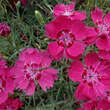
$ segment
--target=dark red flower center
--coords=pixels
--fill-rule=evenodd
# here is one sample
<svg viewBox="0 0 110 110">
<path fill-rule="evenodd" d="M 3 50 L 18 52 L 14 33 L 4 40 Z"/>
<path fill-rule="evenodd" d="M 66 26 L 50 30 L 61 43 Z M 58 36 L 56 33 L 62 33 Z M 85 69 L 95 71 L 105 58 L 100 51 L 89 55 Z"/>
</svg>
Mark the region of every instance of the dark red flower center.
<svg viewBox="0 0 110 110">
<path fill-rule="evenodd" d="M 58 33 L 58 44 L 64 47 L 68 47 L 72 46 L 73 43 L 75 39 L 73 34 L 70 32 L 66 30 L 63 31 Z"/>
<path fill-rule="evenodd" d="M 30 64 L 25 64 L 24 68 L 25 76 L 26 78 L 30 80 L 34 80 L 36 78 L 37 74 L 41 74 L 40 73 L 39 69 L 40 71 L 40 66 L 34 63 Z"/>
<path fill-rule="evenodd" d="M 40 79 L 41 75 L 41 72 L 46 69 L 48 69 L 41 66 L 43 65 L 32 63 L 30 64 L 25 64 L 24 69 L 25 74 L 25 78 L 26 78 L 30 80 L 35 80 L 37 77 L 37 80 Z"/>
<path fill-rule="evenodd" d="M 99 82 L 101 80 L 101 76 L 100 75 L 94 67 L 90 66 L 90 68 L 84 70 L 83 75 L 82 73 L 82 78 L 84 83 L 88 83 L 88 85 L 92 86 L 93 84 Z"/>
</svg>

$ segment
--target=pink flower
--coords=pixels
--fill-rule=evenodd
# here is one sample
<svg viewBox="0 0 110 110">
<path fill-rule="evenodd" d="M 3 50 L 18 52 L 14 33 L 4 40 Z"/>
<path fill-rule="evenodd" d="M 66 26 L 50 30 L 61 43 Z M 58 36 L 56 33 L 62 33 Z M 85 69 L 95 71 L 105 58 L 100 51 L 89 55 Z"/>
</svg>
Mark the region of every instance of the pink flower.
<svg viewBox="0 0 110 110">
<path fill-rule="evenodd" d="M 7 24 L 1 23 L 0 24 L 0 34 L 1 36 L 6 37 L 10 34 L 10 28 Z"/>
<path fill-rule="evenodd" d="M 17 110 L 22 107 L 23 104 L 22 104 L 21 100 L 17 98 L 15 99 L 10 97 L 10 98 L 7 99 L 4 103 L 0 104 L 0 110 Z"/>
<path fill-rule="evenodd" d="M 106 15 L 103 20 L 103 15 L 102 11 L 98 8 L 97 8 L 93 11 L 92 11 L 91 15 L 94 22 L 97 26 L 96 30 L 97 34 L 97 37 L 96 44 L 99 49 L 109 51 L 110 49 L 110 13 L 106 14 Z"/>
<path fill-rule="evenodd" d="M 107 90 L 108 91 L 110 88 L 110 62 L 105 60 L 101 60 L 98 56 L 97 54 L 92 52 L 93 53 L 88 53 L 85 58 L 85 67 L 80 61 L 76 61 L 72 63 L 70 68 L 69 69 L 69 77 L 72 81 L 76 81 L 80 82 L 80 83 L 77 89 L 75 94 L 78 99 L 82 100 L 93 99 L 99 97 L 105 96 Z"/>
<path fill-rule="evenodd" d="M 63 4 L 59 4 L 54 7 L 53 12 L 53 13 L 55 17 L 62 16 L 66 16 L 73 20 L 77 20 L 75 19 L 80 20 L 85 20 L 86 18 L 86 13 L 84 12 L 74 11 L 75 4 L 73 3 L 71 4 L 65 5 Z"/>
<path fill-rule="evenodd" d="M 70 58 L 75 59 L 79 57 L 85 50 L 86 45 L 83 41 L 84 39 L 85 41 L 87 36 L 91 36 L 95 34 L 96 34 L 94 30 L 91 28 L 89 28 L 84 24 L 80 21 L 74 20 L 75 21 L 68 19 L 69 18 L 62 16 L 57 17 L 55 20 L 54 20 L 50 22 L 50 23 L 46 25 L 46 33 L 48 37 L 56 41 L 52 42 L 48 45 L 48 49 L 47 49 L 49 53 L 54 59 L 58 60 L 62 58 L 64 56 L 66 56 L 66 58 Z"/>
<path fill-rule="evenodd" d="M 36 49 L 32 48 L 27 48 L 27 49 L 22 51 L 19 56 L 19 58 L 16 62 L 15 67 L 14 65 L 13 71 L 15 74 L 15 79 L 16 77 L 15 81 L 17 85 L 17 88 L 21 88 L 19 89 L 24 90 L 26 91 L 26 95 L 30 95 L 34 94 L 35 90 L 36 83 L 40 83 L 39 84 L 44 91 L 45 91 L 50 88 L 53 87 L 54 81 L 55 80 L 59 77 L 57 77 L 57 72 L 54 68 L 50 67 L 51 61 L 51 60 L 46 52 L 41 52 Z"/>
<path fill-rule="evenodd" d="M 0 59 L 0 104 L 4 102 L 8 97 L 9 92 L 11 94 L 13 94 L 14 87 L 14 83 L 13 76 L 10 72 L 10 68 L 7 68 L 6 63 L 5 61 L 1 59 L 1 56 Z"/>
<path fill-rule="evenodd" d="M 78 21 L 72 21 L 66 17 L 62 16 L 58 17 L 54 20 L 50 22 L 50 23 L 46 25 L 46 33 L 48 37 L 54 40 L 57 40 L 53 42 L 52 42 L 48 45 L 48 49 L 47 49 L 49 53 L 53 58 L 54 56 L 54 59 L 60 59 L 64 56 L 71 58 L 71 57 L 74 58 L 78 56 L 84 52 L 86 45 L 81 40 L 85 39 L 86 36 L 85 35 L 86 28 L 84 24 L 82 22 Z M 80 31 L 80 29 L 83 29 L 83 31 Z"/>
</svg>

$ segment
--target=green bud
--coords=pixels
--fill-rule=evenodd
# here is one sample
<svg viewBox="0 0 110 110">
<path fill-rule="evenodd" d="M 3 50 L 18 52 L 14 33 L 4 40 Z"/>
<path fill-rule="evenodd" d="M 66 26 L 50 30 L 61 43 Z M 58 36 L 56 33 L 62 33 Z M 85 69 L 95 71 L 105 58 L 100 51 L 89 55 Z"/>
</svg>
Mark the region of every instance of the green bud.
<svg viewBox="0 0 110 110">
<path fill-rule="evenodd" d="M 21 5 L 21 2 L 19 0 L 16 4 L 16 8 L 19 9 Z"/>
<path fill-rule="evenodd" d="M 35 11 L 35 15 L 37 19 L 40 24 L 44 24 L 44 20 L 40 12 L 36 10 Z"/>
</svg>

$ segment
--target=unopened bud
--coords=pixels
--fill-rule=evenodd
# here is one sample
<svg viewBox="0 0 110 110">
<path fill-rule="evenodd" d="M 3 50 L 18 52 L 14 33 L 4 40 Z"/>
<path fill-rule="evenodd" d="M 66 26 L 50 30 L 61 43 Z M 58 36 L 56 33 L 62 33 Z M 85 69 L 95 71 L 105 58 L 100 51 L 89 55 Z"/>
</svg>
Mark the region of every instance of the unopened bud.
<svg viewBox="0 0 110 110">
<path fill-rule="evenodd" d="M 40 24 L 44 24 L 44 20 L 40 12 L 36 10 L 35 13 L 35 15 L 37 19 Z"/>
<path fill-rule="evenodd" d="M 19 0 L 16 4 L 16 8 L 19 9 L 21 5 L 21 2 Z"/>
</svg>

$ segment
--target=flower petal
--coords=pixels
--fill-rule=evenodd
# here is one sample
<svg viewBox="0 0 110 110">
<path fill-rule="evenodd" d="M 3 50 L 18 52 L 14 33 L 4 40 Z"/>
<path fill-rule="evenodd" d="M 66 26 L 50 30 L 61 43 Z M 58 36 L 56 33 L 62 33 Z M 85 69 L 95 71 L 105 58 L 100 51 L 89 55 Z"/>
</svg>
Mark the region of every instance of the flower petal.
<svg viewBox="0 0 110 110">
<path fill-rule="evenodd" d="M 63 5 L 65 4 L 59 4 L 55 6 L 53 10 L 53 13 L 55 17 L 59 16 L 64 15 L 66 16 L 65 12 L 69 11 L 67 12 L 69 13 L 67 14 L 71 14 L 74 9 L 75 5 L 76 4 Z M 69 15 L 68 15 L 68 16 L 69 16 Z"/>
<path fill-rule="evenodd" d="M 94 92 L 92 87 L 91 87 L 86 84 L 80 83 L 76 91 L 75 92 L 75 97 L 80 100 L 85 100 L 94 99 L 96 96 Z"/>
<path fill-rule="evenodd" d="M 33 94 L 34 94 L 35 90 L 35 83 L 32 81 L 31 81 L 26 90 L 26 95 L 30 95 L 29 96 Z"/>
<path fill-rule="evenodd" d="M 87 28 L 87 26 L 80 21 L 78 20 L 73 20 L 72 25 L 72 32 L 76 40 L 83 40 L 88 36 L 86 36 L 88 31 Z"/>
<path fill-rule="evenodd" d="M 41 72 L 41 76 L 39 80 L 38 78 L 38 82 L 42 89 L 45 91 L 46 91 L 48 87 L 48 89 L 52 87 L 53 87 L 54 83 L 54 79 L 55 80 L 58 78 L 57 73 L 58 73 L 55 69 L 51 68 L 44 70 Z"/>
<path fill-rule="evenodd" d="M 48 46 L 47 50 L 52 57 L 56 59 L 61 59 L 63 55 L 64 51 L 64 47 L 60 46 L 59 46 L 57 42 L 51 42 Z"/>
<path fill-rule="evenodd" d="M 0 93 L 0 104 L 4 102 L 8 99 L 8 94 L 5 90 L 5 92 Z"/>
<path fill-rule="evenodd" d="M 73 20 L 81 20 L 81 21 L 86 19 L 86 12 L 84 12 L 74 11 L 73 17 L 72 15 L 71 18 Z"/>
<path fill-rule="evenodd" d="M 98 48 L 102 50 L 109 51 L 110 49 L 110 40 L 106 37 L 108 36 L 103 35 L 105 36 L 101 36 L 98 40 L 97 38 L 96 44 Z"/>
<path fill-rule="evenodd" d="M 99 61 L 99 58 L 97 54 L 93 52 L 88 53 L 85 57 L 85 63 L 87 67 L 94 66 L 96 66 Z"/>
<path fill-rule="evenodd" d="M 75 41 L 72 46 L 66 49 L 67 54 L 71 56 L 75 57 L 81 54 L 85 51 L 86 44 L 82 43 L 84 42 L 79 42 Z"/>
<path fill-rule="evenodd" d="M 54 40 L 55 40 L 59 37 L 58 34 L 63 31 L 66 30 L 72 31 L 71 30 L 72 22 L 73 21 L 68 18 L 69 17 L 64 16 L 60 16 L 56 18 L 55 19 L 45 26 L 46 34 L 48 37 Z"/>
<path fill-rule="evenodd" d="M 110 51 L 100 50 L 99 49 L 98 55 L 102 58 L 108 60 L 110 60 Z"/>
<path fill-rule="evenodd" d="M 84 68 L 83 64 L 79 61 L 76 61 L 72 63 L 68 71 L 69 77 L 72 81 L 79 81 L 79 83 L 82 79 L 82 75 Z"/>
<path fill-rule="evenodd" d="M 103 15 L 102 10 L 101 10 L 98 8 L 95 9 L 95 10 L 91 12 L 92 20 L 93 20 L 95 24 L 97 24 L 101 22 L 102 22 L 103 19 Z"/>
<path fill-rule="evenodd" d="M 105 24 L 110 26 L 110 12 L 107 14 L 106 15 L 104 18 L 104 22 Z"/>
</svg>

